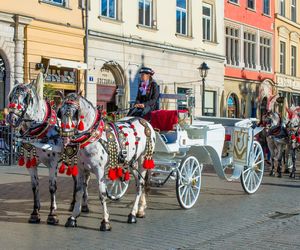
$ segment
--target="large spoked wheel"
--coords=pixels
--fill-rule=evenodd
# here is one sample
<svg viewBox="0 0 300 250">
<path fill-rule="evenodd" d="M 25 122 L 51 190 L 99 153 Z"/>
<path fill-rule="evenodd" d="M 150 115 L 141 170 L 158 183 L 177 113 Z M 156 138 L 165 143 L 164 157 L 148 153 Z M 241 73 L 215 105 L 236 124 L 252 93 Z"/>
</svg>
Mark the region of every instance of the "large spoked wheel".
<svg viewBox="0 0 300 250">
<path fill-rule="evenodd" d="M 189 156 L 184 159 L 180 166 L 178 170 L 176 185 L 176 193 L 177 199 L 181 207 L 185 209 L 188 209 L 193 207 L 199 197 L 201 185 L 201 176 L 202 168 L 197 159 L 193 156 Z"/>
<path fill-rule="evenodd" d="M 264 156 L 262 148 L 260 144 L 256 141 L 254 141 L 250 153 L 249 166 L 245 166 L 244 170 L 241 175 L 241 180 L 242 186 L 246 193 L 251 194 L 255 193 L 258 189 L 262 181 L 264 170 Z"/>
<path fill-rule="evenodd" d="M 107 180 L 106 185 L 106 192 L 108 197 L 112 200 L 118 200 L 122 198 L 126 192 L 128 188 L 129 184 L 129 181 L 124 181 L 120 178 L 118 179 L 113 181 L 109 180 Z"/>
</svg>

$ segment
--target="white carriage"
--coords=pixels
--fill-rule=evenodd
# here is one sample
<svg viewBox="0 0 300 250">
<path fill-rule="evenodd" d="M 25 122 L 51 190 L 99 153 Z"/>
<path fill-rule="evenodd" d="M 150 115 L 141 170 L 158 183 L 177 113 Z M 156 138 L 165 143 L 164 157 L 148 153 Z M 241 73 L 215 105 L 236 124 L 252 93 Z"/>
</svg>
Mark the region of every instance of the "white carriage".
<svg viewBox="0 0 300 250">
<path fill-rule="evenodd" d="M 258 189 L 262 181 L 264 170 L 264 154 L 261 146 L 255 137 L 262 129 L 255 126 L 255 120 L 251 119 L 237 119 L 213 117 L 200 117 L 192 119 L 185 116 L 186 113 L 176 110 L 158 110 L 151 113 L 151 123 L 156 131 L 156 141 L 154 153 L 155 169 L 151 170 L 150 181 L 153 186 L 162 186 L 170 179 L 176 181 L 176 195 L 179 203 L 182 208 L 188 209 L 194 206 L 199 196 L 201 188 L 201 178 L 203 166 L 207 164 L 211 164 L 220 178 L 229 181 L 240 180 L 243 188 L 247 194 L 254 194 Z M 109 182 L 108 189 L 108 194 L 111 199 L 120 199 L 125 193 L 128 187 L 128 182 L 118 180 L 113 182 Z M 167 98 L 179 100 L 183 100 L 187 98 L 185 95 L 164 95 L 163 98 Z M 173 119 L 175 114 L 178 119 Z"/>
</svg>

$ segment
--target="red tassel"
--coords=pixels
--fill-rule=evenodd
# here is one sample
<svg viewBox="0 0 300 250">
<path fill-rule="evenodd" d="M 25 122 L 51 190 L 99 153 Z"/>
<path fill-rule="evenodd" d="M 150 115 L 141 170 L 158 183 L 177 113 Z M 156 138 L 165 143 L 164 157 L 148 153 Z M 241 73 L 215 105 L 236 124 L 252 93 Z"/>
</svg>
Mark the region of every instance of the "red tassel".
<svg viewBox="0 0 300 250">
<path fill-rule="evenodd" d="M 26 168 L 30 168 L 31 166 L 31 160 L 29 159 L 27 159 L 26 166 Z"/>
<path fill-rule="evenodd" d="M 291 136 L 291 140 L 296 140 L 296 137 L 293 133 Z"/>
<path fill-rule="evenodd" d="M 300 137 L 298 135 L 297 140 L 297 142 L 300 143 Z"/>
<path fill-rule="evenodd" d="M 31 159 L 31 167 L 33 167 L 37 166 L 37 160 L 35 156 Z"/>
<path fill-rule="evenodd" d="M 66 126 L 67 129 L 70 129 L 70 125 L 68 123 Z"/>
<path fill-rule="evenodd" d="M 72 169 L 72 176 L 77 176 L 78 174 L 78 169 L 77 165 L 74 165 Z"/>
<path fill-rule="evenodd" d="M 18 164 L 19 166 L 23 166 L 25 164 L 25 160 L 23 156 L 20 156 L 19 161 L 18 159 Z"/>
<path fill-rule="evenodd" d="M 66 174 L 66 175 L 70 176 L 72 174 L 72 170 L 71 166 L 68 166 L 68 168 Z"/>
<path fill-rule="evenodd" d="M 112 168 L 110 168 L 108 172 L 108 175 L 109 179 L 113 181 L 117 179 L 117 173 L 116 169 Z"/>
<path fill-rule="evenodd" d="M 22 108 L 22 107 L 19 103 L 17 106 L 18 111 L 19 110 L 23 109 Z"/>
<path fill-rule="evenodd" d="M 83 131 L 84 129 L 84 124 L 82 120 L 81 119 L 78 125 L 78 130 Z"/>
<path fill-rule="evenodd" d="M 65 128 L 65 124 L 63 123 L 61 123 L 61 128 Z"/>
<path fill-rule="evenodd" d="M 122 167 L 118 167 L 117 170 L 117 176 L 121 178 L 123 175 L 123 171 Z"/>
<path fill-rule="evenodd" d="M 73 121 L 71 127 L 74 128 L 75 128 L 75 125 Z"/>
<path fill-rule="evenodd" d="M 144 167 L 146 169 L 153 169 L 155 166 L 153 159 L 148 159 L 144 160 L 143 168 Z"/>
<path fill-rule="evenodd" d="M 130 175 L 129 171 L 126 171 L 124 177 L 124 181 L 129 181 L 130 177 Z"/>
<path fill-rule="evenodd" d="M 63 161 L 59 169 L 59 173 L 62 174 L 65 172 L 65 167 L 66 169 L 65 163 L 64 165 Z"/>
</svg>

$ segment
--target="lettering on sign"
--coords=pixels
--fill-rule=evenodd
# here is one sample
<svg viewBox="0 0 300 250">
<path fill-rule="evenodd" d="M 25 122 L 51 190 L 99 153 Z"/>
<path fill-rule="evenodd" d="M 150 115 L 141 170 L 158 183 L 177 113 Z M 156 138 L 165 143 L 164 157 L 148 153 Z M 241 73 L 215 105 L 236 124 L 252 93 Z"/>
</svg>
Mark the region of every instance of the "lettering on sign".
<svg viewBox="0 0 300 250">
<path fill-rule="evenodd" d="M 286 77 L 282 77 L 278 76 L 277 79 L 278 87 L 287 88 L 295 89 L 299 90 L 300 88 L 300 82 L 295 80 L 291 78 Z"/>
<path fill-rule="evenodd" d="M 97 84 L 101 85 L 112 86 L 116 86 L 115 78 L 114 77 L 112 73 L 109 69 L 103 68 L 102 68 L 99 73 L 97 80 Z"/>
</svg>

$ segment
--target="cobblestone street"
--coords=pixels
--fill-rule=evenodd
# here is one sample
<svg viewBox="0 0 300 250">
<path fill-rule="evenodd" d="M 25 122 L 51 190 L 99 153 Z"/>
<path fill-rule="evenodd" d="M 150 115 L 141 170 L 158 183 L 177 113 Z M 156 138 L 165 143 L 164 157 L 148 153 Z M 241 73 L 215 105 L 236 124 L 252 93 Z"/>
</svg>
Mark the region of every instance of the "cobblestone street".
<svg viewBox="0 0 300 250">
<path fill-rule="evenodd" d="M 152 188 L 148 204 L 146 219 L 139 219 L 137 225 L 132 225 L 125 223 L 134 198 L 133 185 L 121 201 L 108 203 L 111 215 L 112 232 L 99 232 L 101 212 L 94 178 L 92 179 L 89 190 L 91 213 L 82 215 L 78 220 L 78 228 L 70 229 L 63 226 L 69 214 L 68 209 L 72 191 L 72 178 L 58 177 L 58 214 L 61 223 L 57 226 L 50 226 L 45 223 L 47 218 L 49 203 L 47 169 L 40 168 L 42 206 L 41 213 L 42 222 L 38 225 L 27 224 L 27 220 L 32 210 L 32 198 L 29 177 L 25 168 L 11 167 L 0 167 L 0 219 L 1 249 L 300 249 L 299 237 L 300 211 L 300 200 L 299 195 L 300 179 L 290 180 L 286 175 L 283 179 L 265 176 L 260 190 L 254 195 L 245 195 L 240 183 L 228 183 L 221 180 L 212 173 L 204 173 L 202 191 L 198 202 L 192 210 L 184 210 L 179 207 L 176 199 L 174 183 L 170 182 L 165 188 Z"/>
</svg>

